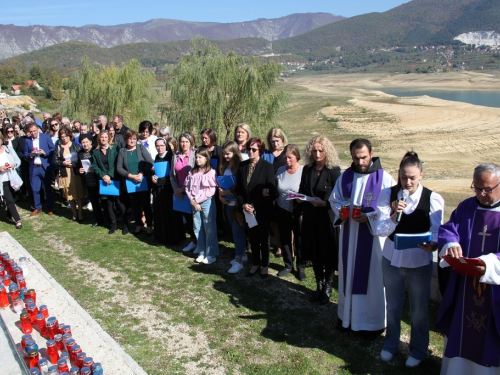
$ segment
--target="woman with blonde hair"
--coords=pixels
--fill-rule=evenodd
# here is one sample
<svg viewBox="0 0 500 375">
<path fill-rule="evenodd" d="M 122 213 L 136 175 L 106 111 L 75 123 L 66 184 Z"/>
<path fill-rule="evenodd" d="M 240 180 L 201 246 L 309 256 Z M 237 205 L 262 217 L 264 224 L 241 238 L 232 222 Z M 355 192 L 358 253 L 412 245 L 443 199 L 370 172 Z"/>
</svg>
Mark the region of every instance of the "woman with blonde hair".
<svg viewBox="0 0 500 375">
<path fill-rule="evenodd" d="M 242 155 L 243 159 L 244 160 L 248 159 L 248 153 L 247 151 L 248 141 L 252 136 L 251 132 L 250 127 L 247 123 L 241 123 L 236 126 L 234 133 L 234 140 L 238 145 L 239 150 Z"/>
<path fill-rule="evenodd" d="M 328 303 L 331 296 L 334 273 L 338 263 L 338 229 L 334 229 L 330 220 L 330 204 L 328 199 L 340 174 L 337 152 L 331 142 L 324 136 L 315 136 L 307 143 L 304 154 L 305 163 L 298 192 L 314 199 L 307 201 L 296 200 L 301 203 L 302 215 L 302 224 L 301 228 L 302 244 L 297 264 L 300 279 L 305 279 L 304 269 L 306 261 L 312 261 L 317 288 L 310 300 L 312 302 L 318 301 L 322 304 Z"/>
</svg>

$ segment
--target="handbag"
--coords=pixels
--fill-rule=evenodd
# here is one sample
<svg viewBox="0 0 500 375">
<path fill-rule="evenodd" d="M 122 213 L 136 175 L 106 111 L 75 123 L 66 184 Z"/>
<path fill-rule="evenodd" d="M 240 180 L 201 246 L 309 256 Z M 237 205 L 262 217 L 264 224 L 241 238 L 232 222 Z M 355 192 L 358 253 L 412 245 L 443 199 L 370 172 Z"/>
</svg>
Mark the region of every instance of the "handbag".
<svg viewBox="0 0 500 375">
<path fill-rule="evenodd" d="M 21 187 L 23 185 L 23 181 L 17 173 L 15 169 L 12 169 L 8 171 L 9 177 L 9 181 L 10 185 L 14 191 L 18 191 Z"/>
</svg>

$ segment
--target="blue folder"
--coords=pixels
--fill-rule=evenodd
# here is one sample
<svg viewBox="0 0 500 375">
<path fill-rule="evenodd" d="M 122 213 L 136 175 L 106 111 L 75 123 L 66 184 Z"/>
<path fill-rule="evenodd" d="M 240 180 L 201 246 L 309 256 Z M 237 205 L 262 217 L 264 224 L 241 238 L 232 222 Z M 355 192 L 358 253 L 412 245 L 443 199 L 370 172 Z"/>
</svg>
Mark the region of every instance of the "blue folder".
<svg viewBox="0 0 500 375">
<path fill-rule="evenodd" d="M 211 158 L 210 161 L 211 166 L 216 172 L 217 175 L 218 173 L 218 164 L 219 160 L 216 158 Z"/>
<path fill-rule="evenodd" d="M 154 163 L 154 169 L 155 175 L 159 178 L 163 178 L 170 175 L 170 162 L 166 161 L 167 162 L 158 162 Z"/>
<path fill-rule="evenodd" d="M 217 177 L 217 182 L 219 187 L 224 190 L 228 190 L 234 187 L 235 187 L 236 179 L 234 175 L 225 175 Z M 232 201 L 234 197 L 230 196 L 223 196 L 230 201 Z"/>
<path fill-rule="evenodd" d="M 178 211 L 185 213 L 192 213 L 192 206 L 188 198 L 185 194 L 182 200 L 178 200 L 180 199 L 174 194 L 173 195 L 173 210 Z"/>
<path fill-rule="evenodd" d="M 425 233 L 409 234 L 395 234 L 394 239 L 394 245 L 396 250 L 403 250 L 415 248 L 418 248 L 418 244 L 419 245 L 430 242 L 432 237 L 432 232 L 423 232 Z"/>
<path fill-rule="evenodd" d="M 131 180 L 130 181 L 127 177 L 126 181 L 126 185 L 127 191 L 129 193 L 134 193 L 138 192 L 147 191 L 148 189 L 147 178 L 143 177 L 141 182 L 140 183 L 136 183 Z"/>
<path fill-rule="evenodd" d="M 99 183 L 99 194 L 102 195 L 115 196 L 119 196 L 120 194 L 120 181 L 116 180 L 117 181 L 113 180 L 112 179 L 111 184 L 107 185 L 104 181 L 100 180 Z"/>
</svg>

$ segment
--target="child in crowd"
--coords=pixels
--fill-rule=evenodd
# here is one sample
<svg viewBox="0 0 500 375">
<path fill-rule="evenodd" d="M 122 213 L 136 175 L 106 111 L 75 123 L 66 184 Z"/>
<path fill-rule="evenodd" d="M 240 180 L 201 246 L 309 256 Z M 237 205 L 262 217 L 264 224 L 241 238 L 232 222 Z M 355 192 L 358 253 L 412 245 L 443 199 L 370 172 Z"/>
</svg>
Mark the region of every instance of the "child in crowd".
<svg viewBox="0 0 500 375">
<path fill-rule="evenodd" d="M 226 217 L 232 229 L 233 239 L 235 246 L 235 259 L 231 261 L 231 267 L 227 273 L 237 273 L 243 269 L 243 261 L 246 260 L 245 252 L 246 238 L 244 228 L 244 218 L 236 209 L 236 200 L 234 196 L 234 187 L 225 190 L 219 186 L 219 196 L 221 201 L 225 208 Z M 234 182 L 236 179 L 236 174 L 242 158 L 238 145 L 235 141 L 227 141 L 222 148 L 222 158 L 218 173 L 222 176 L 231 176 Z"/>
<path fill-rule="evenodd" d="M 185 192 L 193 208 L 193 229 L 198 242 L 196 251 L 199 255 L 195 261 L 199 263 L 210 264 L 216 261 L 216 258 L 219 254 L 219 249 L 217 236 L 215 199 L 213 199 L 217 186 L 216 174 L 210 164 L 210 156 L 206 149 L 196 150 L 195 157 L 195 166 L 189 173 L 185 181 Z"/>
</svg>

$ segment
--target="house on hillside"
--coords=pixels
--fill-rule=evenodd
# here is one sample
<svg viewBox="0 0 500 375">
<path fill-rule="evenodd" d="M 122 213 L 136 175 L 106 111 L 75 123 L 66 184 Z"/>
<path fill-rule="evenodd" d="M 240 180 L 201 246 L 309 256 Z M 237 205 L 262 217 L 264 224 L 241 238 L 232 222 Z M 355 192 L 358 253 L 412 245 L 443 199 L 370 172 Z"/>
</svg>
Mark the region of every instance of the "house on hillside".
<svg viewBox="0 0 500 375">
<path fill-rule="evenodd" d="M 22 88 L 21 85 L 15 85 L 11 86 L 11 91 L 12 95 L 19 95 L 20 93 Z"/>
<path fill-rule="evenodd" d="M 28 89 L 29 88 L 33 87 L 40 91 L 45 89 L 38 84 L 36 80 L 29 80 L 24 83 L 24 88 Z"/>
</svg>

